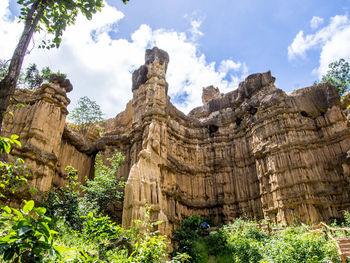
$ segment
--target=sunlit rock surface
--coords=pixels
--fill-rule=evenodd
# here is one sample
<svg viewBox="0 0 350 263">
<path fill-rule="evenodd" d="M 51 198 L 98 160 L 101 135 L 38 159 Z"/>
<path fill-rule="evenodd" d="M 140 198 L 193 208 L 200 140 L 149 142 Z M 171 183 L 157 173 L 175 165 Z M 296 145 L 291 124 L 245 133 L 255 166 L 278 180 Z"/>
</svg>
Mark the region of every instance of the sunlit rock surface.
<svg viewBox="0 0 350 263">
<path fill-rule="evenodd" d="M 75 133 L 65 125 L 68 84 L 57 80 L 34 91 L 17 91 L 16 99 L 25 106 L 18 109 L 13 105 L 14 119 L 8 118 L 4 126 L 4 135 L 19 134 L 24 147 L 14 150 L 34 169 L 32 184 L 42 190 L 47 190 L 56 185 L 62 185 L 64 181 L 64 166 L 71 165 L 79 170 L 80 179 L 92 174 L 94 157 L 97 152 L 102 152 L 106 157 L 118 148 L 127 158 L 117 174 L 127 181 L 123 211 L 123 226 L 131 226 L 134 220 L 144 218 L 146 204 L 151 205 L 151 219 L 164 221 L 159 227 L 162 233 L 170 235 L 184 217 L 195 214 L 210 216 L 214 221 L 226 223 L 240 216 L 259 219 L 268 218 L 280 223 L 292 224 L 295 220 L 306 222 L 326 220 L 342 217 L 342 210 L 350 208 L 350 136 L 347 119 L 336 88 L 324 83 L 298 90 L 289 95 L 274 86 L 274 79 L 269 72 L 251 75 L 235 90 L 223 95 L 214 87 L 204 89 L 203 99 L 204 105 L 196 108 L 186 115 L 175 108 L 167 95 L 168 85 L 165 78 L 169 57 L 165 51 L 156 48 L 146 51 L 145 64 L 133 74 L 133 98 L 127 105 L 125 111 L 106 122 L 104 134 L 91 141 Z"/>
</svg>

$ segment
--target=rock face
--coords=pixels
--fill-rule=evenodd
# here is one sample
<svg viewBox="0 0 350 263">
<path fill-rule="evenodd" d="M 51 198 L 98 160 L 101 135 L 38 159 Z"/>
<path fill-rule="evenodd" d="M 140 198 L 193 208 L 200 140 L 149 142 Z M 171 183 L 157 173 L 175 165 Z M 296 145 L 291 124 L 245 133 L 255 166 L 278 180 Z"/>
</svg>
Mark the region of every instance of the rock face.
<svg viewBox="0 0 350 263">
<path fill-rule="evenodd" d="M 342 210 L 350 207 L 350 197 L 349 170 L 347 152 L 350 148 L 350 136 L 347 119 L 340 106 L 339 95 L 334 87 L 325 83 L 299 90 L 289 95 L 276 88 L 270 72 L 251 75 L 236 90 L 222 95 L 214 88 L 204 89 L 204 105 L 193 110 L 186 116 L 174 107 L 167 96 L 166 69 L 168 62 L 158 49 L 147 50 L 146 63 L 133 74 L 133 99 L 127 106 L 126 110 L 107 122 L 105 135 L 97 143 L 98 149 L 104 151 L 114 148 L 122 149 L 127 158 L 122 173 L 128 179 L 125 191 L 123 218 L 123 226 L 130 226 L 135 219 L 143 219 L 145 204 L 151 205 L 151 218 L 165 222 L 160 227 L 161 233 L 170 234 L 184 217 L 194 214 L 209 216 L 217 222 L 228 222 L 239 216 L 247 216 L 251 218 L 269 218 L 281 223 L 292 223 L 297 219 L 305 222 L 325 220 L 342 216 Z"/>
<path fill-rule="evenodd" d="M 307 222 L 342 217 L 342 210 L 350 208 L 350 135 L 347 118 L 344 113 L 336 87 L 324 83 L 298 90 L 289 95 L 274 86 L 274 79 L 269 72 L 251 75 L 235 90 L 223 95 L 213 87 L 203 89 L 204 106 L 195 108 L 187 116 L 175 108 L 167 95 L 168 85 L 165 78 L 169 57 L 165 51 L 156 48 L 146 51 L 146 63 L 133 73 L 133 98 L 127 105 L 126 110 L 106 122 L 104 135 L 94 142 L 90 142 L 71 131 L 65 124 L 67 99 L 66 94 L 72 87 L 67 81 L 57 78 L 35 91 L 18 91 L 15 98 L 25 105 L 18 109 L 13 105 L 14 119 L 9 118 L 3 127 L 4 135 L 19 134 L 24 147 L 15 150 L 16 154 L 22 156 L 34 172 L 32 184 L 41 190 L 48 190 L 55 185 L 62 185 L 64 180 L 63 170 L 66 165 L 71 165 L 78 169 L 81 177 L 91 175 L 94 155 L 98 151 L 107 156 L 115 149 L 119 149 L 126 157 L 118 175 L 127 179 L 123 212 L 123 226 L 130 226 L 135 219 L 143 220 L 145 204 L 151 205 L 151 218 L 165 222 L 159 226 L 161 233 L 170 235 L 184 217 L 195 214 L 210 216 L 214 221 L 226 223 L 240 216 L 255 218 L 269 218 L 277 222 L 290 224 L 297 220 Z"/>
<path fill-rule="evenodd" d="M 12 154 L 23 159 L 32 172 L 29 181 L 30 186 L 34 187 L 40 191 L 47 191 L 55 187 L 66 185 L 65 174 L 65 167 L 69 165 L 79 170 L 79 180 L 84 182 L 85 176 L 92 177 L 93 175 L 94 151 L 93 144 L 77 134 L 71 131 L 66 124 L 67 106 L 70 102 L 65 93 L 72 90 L 72 86 L 68 79 L 64 79 L 63 77 L 53 76 L 50 83 L 43 84 L 42 86 L 34 90 L 16 90 L 13 102 L 10 106 L 9 110 L 13 112 L 13 116 L 7 115 L 3 124 L 2 136 L 10 137 L 12 133 L 19 135 L 22 146 L 21 148 L 17 147 L 13 149 Z"/>
<path fill-rule="evenodd" d="M 202 97 L 202 102 L 203 104 L 207 104 L 210 100 L 217 98 L 220 98 L 221 96 L 219 89 L 214 87 L 215 86 L 209 86 L 205 88 L 203 88 Z"/>
</svg>

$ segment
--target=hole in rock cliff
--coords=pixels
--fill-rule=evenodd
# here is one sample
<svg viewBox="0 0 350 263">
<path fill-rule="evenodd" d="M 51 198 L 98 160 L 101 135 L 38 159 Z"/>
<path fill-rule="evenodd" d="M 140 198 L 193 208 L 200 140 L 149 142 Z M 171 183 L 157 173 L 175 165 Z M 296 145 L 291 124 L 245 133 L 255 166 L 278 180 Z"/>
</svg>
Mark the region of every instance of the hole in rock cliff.
<svg viewBox="0 0 350 263">
<path fill-rule="evenodd" d="M 251 115 L 255 115 L 257 111 L 257 108 L 253 107 L 250 107 L 248 110 L 248 111 Z"/>
<path fill-rule="evenodd" d="M 308 112 L 302 111 L 299 113 L 304 117 L 308 117 L 310 116 L 306 113 Z"/>
<path fill-rule="evenodd" d="M 210 124 L 208 127 L 210 137 L 211 135 L 211 138 L 214 134 L 214 133 L 218 131 L 219 127 L 213 124 Z"/>
<path fill-rule="evenodd" d="M 241 126 L 240 125 L 242 121 L 242 119 L 241 118 L 237 118 L 235 121 L 237 126 Z"/>
</svg>

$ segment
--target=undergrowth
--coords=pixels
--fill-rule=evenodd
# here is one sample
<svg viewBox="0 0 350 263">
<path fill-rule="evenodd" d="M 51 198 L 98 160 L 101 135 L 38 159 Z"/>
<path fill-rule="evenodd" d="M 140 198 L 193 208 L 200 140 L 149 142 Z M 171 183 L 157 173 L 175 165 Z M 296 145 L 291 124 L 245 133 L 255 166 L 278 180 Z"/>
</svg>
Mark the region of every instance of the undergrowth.
<svg viewBox="0 0 350 263">
<path fill-rule="evenodd" d="M 169 255 L 169 240 L 158 232 L 157 227 L 163 222 L 150 220 L 151 207 L 146 205 L 144 213 L 144 220 L 136 221 L 133 228 L 125 229 L 111 220 L 113 212 L 110 208 L 111 203 L 118 199 L 122 201 L 122 193 L 116 190 L 124 185 L 117 181 L 114 176 L 123 159 L 120 154 L 116 153 L 108 160 L 110 165 L 105 165 L 99 156 L 95 169 L 95 180 L 88 180 L 84 187 L 77 182 L 78 171 L 71 167 L 66 168 L 68 182 L 66 186 L 49 193 L 39 206 L 35 204 L 33 200 L 27 201 L 23 200 L 22 210 L 7 206 L 2 207 L 2 213 L 0 217 L 0 262 L 21 262 L 26 263 L 45 262 L 100 263 L 105 262 L 128 263 L 135 262 L 150 263 L 161 262 L 184 263 L 189 262 L 200 263 L 204 262 L 219 263 L 233 262 L 246 263 L 268 263 L 331 262 L 339 262 L 336 246 L 321 232 L 310 232 L 306 226 L 287 227 L 278 233 L 271 234 L 259 228 L 257 222 L 239 219 L 228 225 L 218 228 L 214 231 L 205 231 L 200 228 L 201 223 L 208 220 L 196 215 L 182 220 L 180 228 L 173 232 L 173 242 L 175 246 L 173 253 Z M 22 169 L 13 169 L 8 172 L 2 172 L 0 179 L 0 190 L 8 189 L 12 192 L 16 191 L 12 180 L 26 182 Z M 21 145 L 15 141 L 19 138 L 14 136 L 11 139 L 0 137 L 0 152 L 10 152 L 13 144 Z M 350 213 L 345 211 L 343 227 L 350 227 Z M 9 170 L 9 163 L 0 162 L 0 172 Z M 0 197 L 5 197 L 6 192 L 0 191 Z M 86 193 L 82 198 L 81 193 Z"/>
<path fill-rule="evenodd" d="M 222 227 L 215 231 L 209 232 L 200 230 L 199 225 L 201 221 L 200 216 L 193 216 L 183 220 L 180 229 L 174 231 L 174 239 L 176 246 L 175 252 L 187 252 L 191 257 L 190 262 L 200 263 L 209 262 L 213 262 L 224 263 L 228 262 L 247 263 L 295 263 L 306 262 L 310 263 L 323 262 L 341 262 L 337 253 L 336 245 L 321 232 L 310 232 L 306 226 L 295 226 L 287 227 L 277 233 L 268 234 L 266 230 L 258 228 L 258 222 L 238 219 L 231 224 Z"/>
</svg>

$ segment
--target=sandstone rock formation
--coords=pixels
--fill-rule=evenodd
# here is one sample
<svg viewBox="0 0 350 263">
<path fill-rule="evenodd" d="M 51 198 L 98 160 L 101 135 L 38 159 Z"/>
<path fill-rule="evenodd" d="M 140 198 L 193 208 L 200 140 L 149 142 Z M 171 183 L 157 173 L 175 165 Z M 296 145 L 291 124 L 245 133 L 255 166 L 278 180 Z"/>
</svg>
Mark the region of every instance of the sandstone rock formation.
<svg viewBox="0 0 350 263">
<path fill-rule="evenodd" d="M 127 180 L 123 213 L 123 226 L 130 226 L 135 219 L 143 219 L 145 204 L 151 205 L 151 218 L 165 222 L 159 226 L 162 233 L 170 235 L 184 217 L 195 214 L 210 216 L 214 221 L 226 223 L 241 215 L 256 219 L 269 218 L 280 223 L 293 223 L 295 219 L 307 222 L 325 220 L 336 217 L 342 217 L 342 210 L 350 208 L 350 136 L 349 123 L 343 110 L 336 88 L 326 83 L 298 90 L 289 95 L 276 87 L 270 72 L 250 75 L 236 90 L 222 95 L 214 88 L 204 89 L 204 106 L 195 108 L 187 116 L 175 108 L 167 95 L 168 85 L 165 78 L 169 58 L 167 53 L 157 48 L 146 51 L 146 63 L 133 73 L 133 99 L 126 105 L 126 110 L 106 122 L 104 135 L 92 143 L 80 137 L 64 125 L 68 100 L 65 93 L 70 87 L 65 81 L 54 80 L 35 91 L 18 91 L 16 99 L 25 105 L 18 110 L 13 107 L 14 120 L 8 119 L 3 128 L 6 136 L 15 133 L 21 136 L 23 148 L 16 150 L 34 170 L 33 184 L 41 190 L 47 190 L 54 185 L 62 185 L 63 168 L 68 164 L 78 168 L 82 177 L 91 174 L 94 154 L 101 152 L 107 156 L 115 149 L 119 149 L 127 158 L 117 174 Z"/>
<path fill-rule="evenodd" d="M 302 89 L 288 95 L 274 86 L 274 79 L 269 72 L 251 75 L 235 90 L 226 94 L 205 99 L 206 105 L 193 109 L 187 117 L 172 105 L 167 94 L 167 85 L 165 77 L 167 63 L 166 56 L 158 48 L 146 53 L 146 64 L 133 74 L 133 98 L 124 112 L 108 122 L 106 135 L 98 141 L 101 150 L 113 147 L 124 149 L 127 159 L 123 173 L 128 179 L 125 191 L 123 218 L 123 225 L 128 226 L 136 219 L 143 219 L 145 204 L 151 205 L 153 219 L 165 221 L 159 228 L 163 233 L 170 234 L 184 217 L 194 214 L 209 216 L 217 222 L 228 222 L 239 216 L 246 216 L 252 218 L 270 218 L 281 223 L 291 223 L 299 219 L 305 222 L 325 220 L 342 216 L 342 210 L 350 207 L 350 192 L 348 160 L 346 154 L 350 147 L 350 136 L 347 120 L 340 106 L 339 96 L 335 88 L 325 83 Z"/>
<path fill-rule="evenodd" d="M 209 86 L 205 88 L 203 88 L 202 95 L 202 102 L 203 104 L 207 104 L 210 100 L 217 98 L 220 98 L 221 96 L 219 89 L 214 87 L 215 86 Z"/>
<path fill-rule="evenodd" d="M 4 122 L 2 130 L 2 136 L 10 137 L 13 133 L 19 135 L 22 147 L 15 147 L 11 154 L 21 157 L 32 172 L 29 181 L 30 186 L 34 187 L 40 191 L 47 191 L 55 187 L 66 185 L 65 174 L 65 167 L 69 165 L 79 170 L 79 180 L 84 182 L 85 176 L 93 177 L 94 149 L 94 145 L 79 135 L 71 131 L 66 124 L 67 106 L 70 102 L 65 93 L 72 90 L 72 86 L 68 80 L 58 76 L 52 76 L 51 81 L 34 90 L 27 90 L 17 89 L 15 95 L 9 110 L 13 112 L 13 116 L 7 115 Z"/>
</svg>

